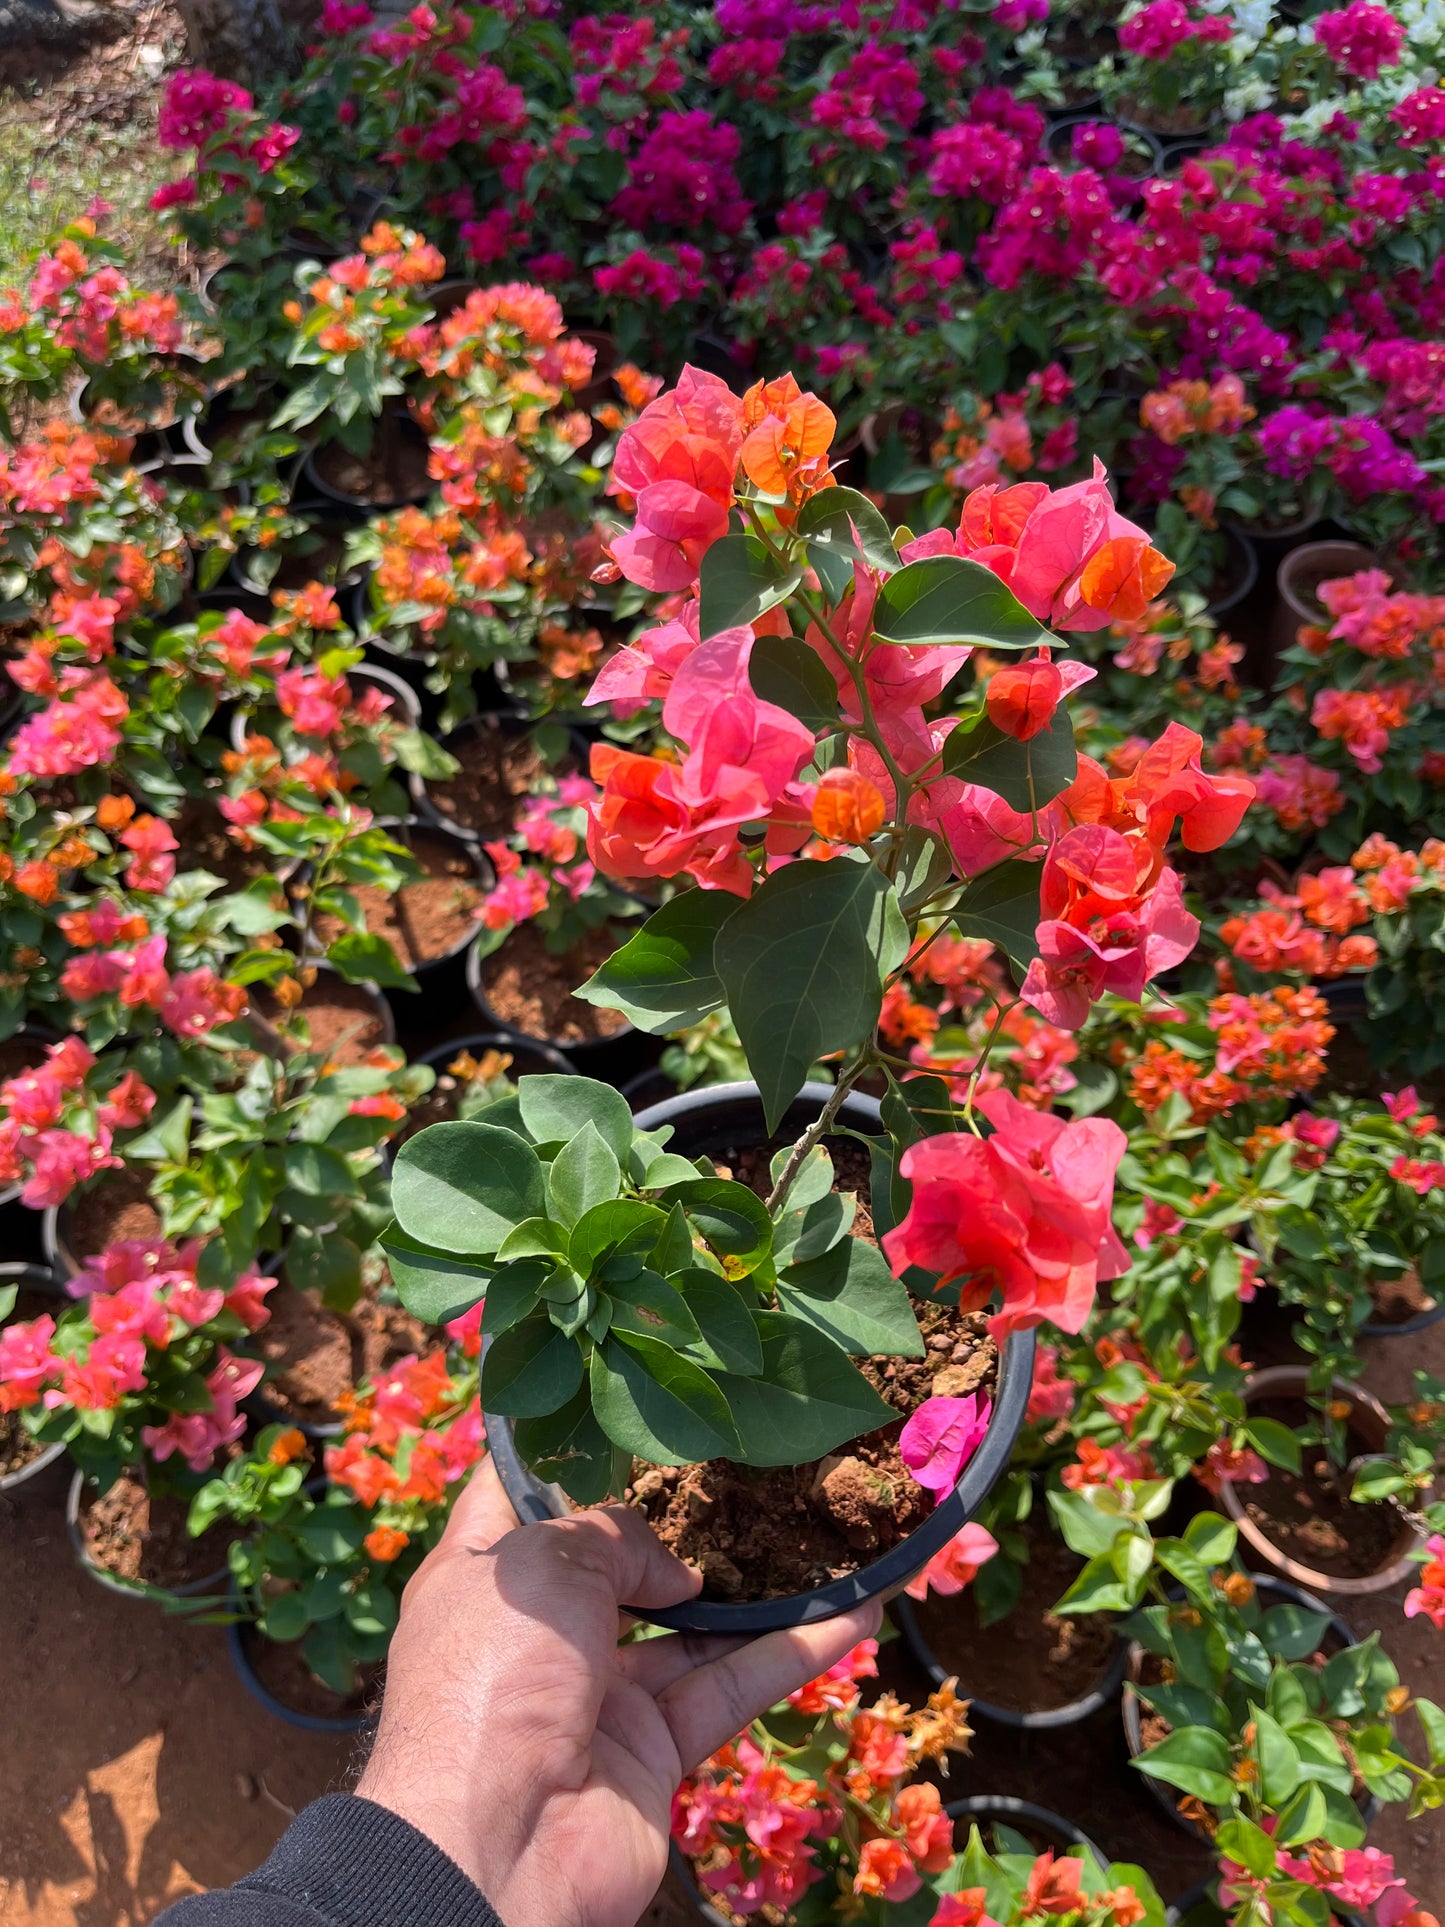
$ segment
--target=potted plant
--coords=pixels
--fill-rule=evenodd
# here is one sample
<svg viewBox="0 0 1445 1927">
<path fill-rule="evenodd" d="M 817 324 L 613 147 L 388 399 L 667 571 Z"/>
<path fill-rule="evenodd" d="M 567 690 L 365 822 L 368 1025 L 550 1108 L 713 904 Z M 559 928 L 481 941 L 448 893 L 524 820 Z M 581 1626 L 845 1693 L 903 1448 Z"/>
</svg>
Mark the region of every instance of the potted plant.
<svg viewBox="0 0 1445 1927">
<path fill-rule="evenodd" d="M 966 661 L 971 638 L 1022 651 L 1048 634 L 973 548 L 987 490 L 949 533 L 899 554 L 876 512 L 861 496 L 826 485 L 831 416 L 787 379 L 741 401 L 696 371 L 658 400 L 619 443 L 613 481 L 639 505 L 635 529 L 613 540 L 617 566 L 650 587 L 689 586 L 700 575 L 696 632 L 680 623 L 639 643 L 656 651 L 678 763 L 605 748 L 594 753 L 588 851 L 603 870 L 631 878 L 685 873 L 709 885 L 681 892 L 584 989 L 654 1031 L 727 1002 L 760 1095 L 750 1121 L 729 1126 L 729 1174 L 692 1166 L 591 1081 L 523 1079 L 515 1102 L 466 1124 L 439 1125 L 407 1141 L 393 1171 L 395 1226 L 383 1241 L 403 1298 L 426 1316 L 486 1295 L 484 1406 L 517 1419 L 516 1451 L 580 1498 L 627 1492 L 660 1518 L 667 1479 L 634 1466 L 773 1465 L 778 1491 L 821 1493 L 835 1514 L 888 1487 L 893 1504 L 851 1522 L 855 1543 L 890 1549 L 861 1583 L 876 1589 L 910 1576 L 965 1518 L 1004 1460 L 1027 1387 L 1015 1375 L 1012 1335 L 1048 1316 L 1081 1324 L 1096 1279 L 1122 1268 L 1105 1208 L 1123 1135 L 1108 1122 L 1043 1123 L 1002 1092 L 957 1106 L 936 1080 L 899 1083 L 875 1039 L 884 986 L 907 960 L 927 909 L 999 942 L 1016 962 L 1024 997 L 1063 1024 L 1080 1024 L 1112 965 L 1068 924 L 1058 842 L 1041 870 L 1036 860 L 1039 812 L 1086 780 L 1059 707 L 1065 674 L 1047 656 L 995 671 L 985 705 L 930 736 L 920 704 Z M 1012 1273 L 965 1201 L 1005 1180 L 996 1160 L 1005 1145 L 1038 1141 L 1038 1168 L 1089 1198 L 1066 1299 L 1037 1298 L 1037 1273 Z M 1163 750 L 1172 797 L 1150 818 L 1156 838 L 1181 814 L 1206 846 L 1225 836 L 1247 803 L 1247 790 L 1198 772 L 1186 732 Z M 1150 863 L 1159 897 L 1135 899 L 1127 971 L 1137 995 L 1152 970 L 1184 955 L 1196 932 L 1177 902 L 1173 872 Z M 1089 594 L 1119 594 L 1117 569 L 1156 569 L 1144 538 L 1088 511 L 1089 487 L 1067 495 Z M 854 1234 L 824 1143 L 853 1118 L 872 1124 L 879 1169 L 870 1214 L 888 1258 Z M 690 510 L 701 533 L 681 540 L 652 492 L 664 450 L 689 447 L 721 499 L 700 495 Z M 980 1397 L 991 1375 L 967 1364 L 997 1280 L 1004 1297 L 988 1343 L 1010 1338 L 992 1408 L 998 1436 L 962 1474 L 985 1425 Z M 946 1503 L 930 1517 L 903 1478 L 895 1438 L 872 1435 L 907 1418 L 908 1446 Z M 816 1585 L 815 1559 L 799 1600 L 738 1605 L 748 1624 L 817 1611 L 840 1590 Z M 964 1367 L 967 1394 L 934 1393 L 926 1336 Z M 976 1282 L 922 1312 L 922 1327 L 902 1279 Z M 735 1599 L 748 1586 L 733 1547 L 698 1555 Z M 711 1326 L 715 1276 L 729 1279 L 739 1350 Z M 822 1094 L 798 1090 L 817 1055 L 843 1053 L 837 1084 Z M 866 1072 L 883 1071 L 888 1095 L 875 1124 L 853 1087 Z M 798 606 L 803 636 L 750 626 L 771 609 Z M 879 1322 L 857 1323 L 847 1306 L 857 1290 L 889 1308 Z M 1088 848 L 1129 857 L 1121 831 L 1085 830 Z M 957 1129 L 975 1109 L 995 1128 L 987 1144 Z M 776 862 L 817 836 L 826 862 Z M 1088 629 L 1105 616 L 1081 598 L 1067 618 Z M 769 814 L 768 844 L 742 839 L 742 824 Z M 736 785 L 739 799 L 720 813 L 708 786 Z M 823 1284 L 834 1313 L 807 1304 L 810 1277 Z M 815 1374 L 827 1364 L 838 1404 L 830 1412 Z M 934 1466 L 922 1439 L 947 1418 Z M 725 511 L 735 505 L 749 532 L 729 535 Z M 820 589 L 801 587 L 807 557 Z"/>
</svg>

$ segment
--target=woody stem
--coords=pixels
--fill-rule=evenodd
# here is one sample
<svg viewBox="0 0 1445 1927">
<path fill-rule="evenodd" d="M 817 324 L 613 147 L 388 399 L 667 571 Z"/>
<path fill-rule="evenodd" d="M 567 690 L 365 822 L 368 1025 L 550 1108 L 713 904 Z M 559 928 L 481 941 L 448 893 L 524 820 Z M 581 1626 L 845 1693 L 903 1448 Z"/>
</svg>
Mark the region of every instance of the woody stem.
<svg viewBox="0 0 1445 1927">
<path fill-rule="evenodd" d="M 815 1122 L 803 1132 L 793 1146 L 775 1184 L 766 1201 L 766 1207 L 770 1215 L 776 1213 L 783 1202 L 810 1152 L 828 1135 L 837 1119 L 847 1096 L 864 1071 L 873 1061 L 872 1049 L 866 1046 L 851 1067 L 843 1072 Z"/>
</svg>

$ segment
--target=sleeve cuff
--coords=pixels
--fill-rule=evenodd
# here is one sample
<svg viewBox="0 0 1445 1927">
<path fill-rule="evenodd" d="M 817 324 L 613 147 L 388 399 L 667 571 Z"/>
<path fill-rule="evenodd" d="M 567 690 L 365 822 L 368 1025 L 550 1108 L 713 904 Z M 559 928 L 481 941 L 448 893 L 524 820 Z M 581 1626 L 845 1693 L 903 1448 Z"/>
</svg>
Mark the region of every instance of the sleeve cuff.
<svg viewBox="0 0 1445 1927">
<path fill-rule="evenodd" d="M 320 1916 L 331 1927 L 502 1927 L 502 1923 L 471 1879 L 432 1841 L 392 1811 L 358 1795 L 333 1793 L 304 1808 L 263 1866 L 237 1884 L 236 1892 L 262 1893 L 288 1899 Z"/>
</svg>

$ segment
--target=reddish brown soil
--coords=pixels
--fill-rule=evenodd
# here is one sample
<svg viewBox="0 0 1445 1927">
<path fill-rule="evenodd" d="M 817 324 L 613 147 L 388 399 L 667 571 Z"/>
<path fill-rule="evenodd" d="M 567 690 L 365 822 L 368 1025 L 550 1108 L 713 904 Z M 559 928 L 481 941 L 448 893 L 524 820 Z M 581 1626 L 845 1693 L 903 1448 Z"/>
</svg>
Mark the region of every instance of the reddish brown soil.
<svg viewBox="0 0 1445 1927">
<path fill-rule="evenodd" d="M 366 457 L 357 457 L 334 442 L 318 450 L 312 457 L 312 471 L 331 489 L 351 500 L 381 506 L 423 498 L 429 493 L 428 450 L 423 440 L 401 435 L 387 438 L 385 448 L 378 443 Z"/>
<path fill-rule="evenodd" d="M 31 1437 L 24 1427 L 18 1412 L 0 1411 L 0 1479 L 19 1471 L 36 1460 L 48 1448 Z"/>
<path fill-rule="evenodd" d="M 193 1539 L 185 1530 L 189 1501 L 164 1492 L 151 1493 L 138 1478 L 123 1474 L 106 1493 L 81 1504 L 80 1531 L 91 1561 L 119 1577 L 172 1589 L 225 1573 L 229 1532 L 218 1526 Z M 219 1579 L 218 1590 L 224 1590 L 225 1579 Z"/>
<path fill-rule="evenodd" d="M 389 940 L 405 968 L 411 969 L 454 953 L 477 931 L 475 913 L 484 893 L 474 862 L 462 843 L 444 833 L 415 829 L 398 833 L 424 872 L 424 878 L 391 892 L 374 885 L 357 885 L 353 891 L 362 909 L 368 932 Z M 328 946 L 348 928 L 339 918 L 319 917 L 315 926 L 319 940 Z"/>
<path fill-rule="evenodd" d="M 621 1012 L 598 1007 L 576 998 L 572 993 L 619 947 L 619 933 L 605 926 L 589 932 L 574 950 L 560 956 L 548 952 L 543 934 L 532 922 L 517 926 L 495 953 L 481 963 L 481 989 L 489 1008 L 501 1022 L 525 1035 L 565 1045 L 587 1042 L 618 1034 L 629 1026 Z"/>
<path fill-rule="evenodd" d="M 1299 1476 L 1271 1466 L 1268 1482 L 1246 1488 L 1246 1512 L 1258 1528 L 1287 1556 L 1323 1574 L 1340 1577 L 1365 1577 L 1380 1571 L 1403 1549 L 1400 1517 L 1387 1505 L 1362 1505 L 1350 1500 L 1348 1477 L 1332 1483 L 1328 1462 L 1320 1446 L 1305 1446 L 1303 1473 Z M 1250 1407 L 1256 1416 L 1275 1418 L 1297 1432 L 1314 1417 L 1301 1399 L 1262 1400 Z M 1368 1449 L 1364 1442 L 1352 1434 L 1347 1439 L 1347 1460 Z"/>
<path fill-rule="evenodd" d="M 261 1389 L 266 1401 L 285 1417 L 314 1426 L 336 1422 L 339 1402 L 359 1379 L 381 1370 L 402 1356 L 426 1349 L 429 1329 L 400 1308 L 364 1299 L 346 1314 L 331 1311 L 313 1294 L 283 1285 L 267 1298 L 272 1317 L 254 1338 L 253 1347 L 267 1362 L 268 1375 Z"/>
<path fill-rule="evenodd" d="M 903 1420 L 938 1389 L 954 1397 L 993 1386 L 998 1356 L 982 1316 L 933 1305 L 919 1307 L 928 1350 L 923 1359 L 882 1358 L 860 1361 L 860 1370 L 901 1417 L 813 1464 L 755 1470 L 721 1459 L 682 1468 L 646 1467 L 629 1490 L 628 1501 L 643 1510 L 663 1543 L 704 1574 L 704 1595 L 726 1599 L 778 1597 L 811 1589 L 855 1570 L 885 1552 L 923 1524 L 933 1509 L 932 1496 L 912 1480 L 896 1444 Z"/>
<path fill-rule="evenodd" d="M 1373 1305 L 1375 1318 L 1382 1323 L 1404 1324 L 1419 1314 L 1433 1309 L 1437 1301 L 1427 1293 L 1413 1265 L 1405 1273 L 1395 1276 L 1370 1278 L 1367 1286 Z"/>
<path fill-rule="evenodd" d="M 200 869 L 221 877 L 230 889 L 240 889 L 264 875 L 271 874 L 276 860 L 260 849 L 244 850 L 228 833 L 227 825 L 209 798 L 191 798 L 183 805 L 179 819 L 171 826 L 180 846 L 176 854 L 177 868 L 181 871 Z"/>
<path fill-rule="evenodd" d="M 385 1007 L 377 994 L 360 984 L 348 984 L 330 972 L 322 972 L 313 985 L 304 991 L 299 1008 L 307 1020 L 312 1051 L 323 1052 L 334 1065 L 349 1066 L 363 1063 L 371 1051 L 387 1042 Z M 274 1000 L 261 991 L 255 998 L 260 1009 L 273 1023 L 283 1015 Z"/>
<path fill-rule="evenodd" d="M 121 1240 L 150 1240 L 161 1236 L 161 1219 L 149 1199 L 147 1174 L 134 1168 L 106 1174 L 94 1186 L 73 1196 L 61 1228 L 73 1255 L 83 1262 L 102 1251 L 109 1243 Z"/>
<path fill-rule="evenodd" d="M 249 1660 L 263 1686 L 281 1703 L 293 1711 L 321 1718 L 351 1717 L 373 1703 L 379 1704 L 384 1667 L 365 1668 L 366 1684 L 353 1695 L 340 1695 L 317 1678 L 306 1664 L 300 1642 L 278 1642 L 255 1636 L 248 1643 Z"/>
<path fill-rule="evenodd" d="M 445 781 L 427 780 L 427 796 L 434 807 L 449 821 L 486 841 L 505 836 L 515 827 L 525 801 L 549 770 L 528 732 L 509 729 L 496 717 L 482 716 L 464 732 L 448 740 L 447 747 L 462 766 L 457 776 Z M 558 773 L 566 773 L 575 766 L 569 760 L 558 766 Z"/>
<path fill-rule="evenodd" d="M 931 1595 L 914 1606 L 919 1629 L 945 1672 L 958 1676 L 960 1692 L 1017 1712 L 1036 1712 L 1066 1706 L 1084 1697 L 1100 1683 L 1114 1656 L 1118 1638 L 1106 1615 L 1057 1616 L 1050 1610 L 1083 1567 L 1046 1523 L 1030 1520 L 1022 1527 L 1030 1548 L 1022 1598 L 1011 1613 L 987 1627 L 980 1624 L 973 1589 L 947 1597 Z"/>
</svg>

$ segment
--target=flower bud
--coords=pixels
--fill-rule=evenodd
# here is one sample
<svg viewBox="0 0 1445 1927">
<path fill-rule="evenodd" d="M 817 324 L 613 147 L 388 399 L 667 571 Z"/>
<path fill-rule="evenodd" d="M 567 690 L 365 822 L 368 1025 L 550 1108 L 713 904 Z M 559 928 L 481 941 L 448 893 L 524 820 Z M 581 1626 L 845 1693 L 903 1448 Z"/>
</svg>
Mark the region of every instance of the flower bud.
<svg viewBox="0 0 1445 1927">
<path fill-rule="evenodd" d="M 1063 695 L 1063 680 L 1059 668 L 1049 660 L 1037 658 L 1028 662 L 1004 665 L 994 672 L 987 685 L 986 700 L 989 719 L 1003 733 L 1020 741 L 1028 741 L 1049 726 L 1053 715 Z"/>
<path fill-rule="evenodd" d="M 829 841 L 852 844 L 863 844 L 880 829 L 886 817 L 886 803 L 883 795 L 872 781 L 851 768 L 837 768 L 827 772 L 819 782 L 812 810 L 813 827 L 819 835 Z"/>
</svg>

